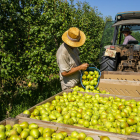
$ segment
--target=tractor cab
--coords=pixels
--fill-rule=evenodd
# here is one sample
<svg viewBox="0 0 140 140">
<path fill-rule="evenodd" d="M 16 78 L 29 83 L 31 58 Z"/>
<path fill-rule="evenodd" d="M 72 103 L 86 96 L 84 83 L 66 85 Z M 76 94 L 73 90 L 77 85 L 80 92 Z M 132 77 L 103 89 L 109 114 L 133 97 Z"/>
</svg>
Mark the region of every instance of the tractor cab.
<svg viewBox="0 0 140 140">
<path fill-rule="evenodd" d="M 101 43 L 100 60 L 100 70 L 103 71 L 140 71 L 140 26 L 140 11 L 132 11 L 130 12 L 124 12 L 118 13 L 115 17 L 115 21 L 110 21 L 106 23 L 102 39 Z M 127 44 L 123 45 L 123 44 L 125 37 L 122 31 L 125 29 L 126 28 L 130 29 L 131 33 L 131 36 L 135 38 L 137 40 L 130 40 Z"/>
</svg>

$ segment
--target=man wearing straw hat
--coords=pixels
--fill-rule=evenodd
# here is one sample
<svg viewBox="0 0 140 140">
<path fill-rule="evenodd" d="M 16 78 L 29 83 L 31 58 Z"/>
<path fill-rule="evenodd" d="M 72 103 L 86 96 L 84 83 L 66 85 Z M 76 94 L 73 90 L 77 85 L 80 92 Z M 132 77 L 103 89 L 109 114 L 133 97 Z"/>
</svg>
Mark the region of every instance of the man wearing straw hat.
<svg viewBox="0 0 140 140">
<path fill-rule="evenodd" d="M 73 87 L 79 83 L 80 81 L 80 71 L 82 70 L 86 70 L 89 65 L 87 63 L 81 64 L 79 56 L 79 52 L 77 48 L 78 47 L 82 46 L 85 42 L 86 38 L 85 34 L 77 28 L 75 27 L 71 27 L 70 29 L 65 32 L 64 33 L 62 36 L 62 41 L 63 39 L 64 43 L 62 43 L 57 51 L 56 55 L 57 59 L 57 63 L 59 67 L 59 73 L 60 77 L 61 85 L 62 90 L 64 90 L 68 88 Z"/>
<path fill-rule="evenodd" d="M 123 43 L 124 45 L 128 44 L 129 41 L 137 40 L 130 34 L 132 33 L 128 27 L 126 28 L 124 28 L 122 32 L 124 34 L 125 38 Z"/>
</svg>

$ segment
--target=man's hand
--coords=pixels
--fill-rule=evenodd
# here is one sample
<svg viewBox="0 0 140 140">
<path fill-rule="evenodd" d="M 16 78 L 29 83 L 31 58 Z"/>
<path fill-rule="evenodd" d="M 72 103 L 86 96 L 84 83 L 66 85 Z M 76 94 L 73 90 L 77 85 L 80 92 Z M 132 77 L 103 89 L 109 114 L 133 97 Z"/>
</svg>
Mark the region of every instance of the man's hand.
<svg viewBox="0 0 140 140">
<path fill-rule="evenodd" d="M 84 64 L 80 65 L 80 69 L 82 70 L 86 70 L 89 65 L 88 63 L 82 63 Z"/>
<path fill-rule="evenodd" d="M 68 76 L 71 75 L 80 70 L 86 70 L 89 65 L 90 64 L 84 63 L 83 64 L 78 66 L 79 67 L 71 68 L 72 69 L 68 72 L 65 71 L 61 73 L 63 77 L 64 76 Z"/>
</svg>

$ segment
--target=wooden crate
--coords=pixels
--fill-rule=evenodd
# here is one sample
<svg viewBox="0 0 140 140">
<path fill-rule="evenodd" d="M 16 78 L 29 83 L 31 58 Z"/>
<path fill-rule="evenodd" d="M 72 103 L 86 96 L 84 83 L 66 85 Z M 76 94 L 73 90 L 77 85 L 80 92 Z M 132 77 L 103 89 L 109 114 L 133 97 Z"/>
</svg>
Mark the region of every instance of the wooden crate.
<svg viewBox="0 0 140 140">
<path fill-rule="evenodd" d="M 126 80 L 122 80 L 106 79 L 100 79 L 99 85 L 98 86 L 101 91 L 104 90 L 108 92 L 110 92 L 110 94 L 118 95 L 129 96 L 136 97 L 140 97 L 140 81 L 134 81 Z"/>
<path fill-rule="evenodd" d="M 114 71 L 103 71 L 101 74 L 101 79 L 109 79 L 124 80 L 139 81 L 140 81 L 140 72 L 128 72 Z"/>
<path fill-rule="evenodd" d="M 18 124 L 19 123 L 18 119 L 14 118 L 8 118 L 2 121 L 0 121 L 0 125 L 5 125 L 10 124 L 12 127 L 14 124 Z"/>
<path fill-rule="evenodd" d="M 29 118 L 29 115 L 27 115 L 22 113 L 15 117 L 20 120 L 19 121 L 20 123 L 26 121 L 30 123 L 35 123 L 39 125 L 39 126 L 46 127 L 52 126 L 51 128 L 55 129 L 56 130 L 58 131 L 56 132 L 65 131 L 70 135 L 71 132 L 74 131 L 83 132 L 87 134 L 89 136 L 93 137 L 94 139 L 95 140 L 100 140 L 99 136 L 107 136 L 111 139 L 109 140 L 140 140 L 140 134 L 136 133 L 131 133 L 131 135 L 125 135 L 114 133 L 108 132 L 97 130 L 87 128 L 83 127 L 73 126 L 74 125 L 69 125 L 53 122 L 45 121 L 34 119 Z M 57 95 L 61 96 L 64 91 L 63 92 L 61 92 L 49 98 L 38 104 L 34 106 L 29 109 L 28 110 L 32 112 L 34 110 L 36 106 L 41 105 L 47 102 L 52 102 L 50 101 L 54 100 L 55 96 Z M 116 97 L 122 98 L 126 100 L 128 100 L 132 99 L 132 97 L 123 96 L 119 95 L 112 95 L 114 97 L 118 96 Z M 100 96 L 105 97 L 109 97 L 110 95 L 104 94 L 100 94 Z M 87 94 L 91 95 L 95 95 L 97 93 L 92 93 L 90 92 Z M 134 99 L 137 101 L 140 101 L 140 98 L 133 98 Z M 83 95 L 87 92 L 79 92 L 82 93 Z M 71 91 L 70 89 L 69 91 L 65 91 L 67 93 Z"/>
<path fill-rule="evenodd" d="M 29 123 L 29 124 L 34 123 L 35 123 L 40 127 L 49 128 L 53 129 L 58 133 L 62 131 L 64 131 L 68 133 L 69 136 L 72 133 L 70 132 L 76 131 L 80 133 L 80 132 L 84 132 L 87 136 L 89 136 L 93 137 L 94 140 L 100 140 L 99 136 L 107 136 L 111 139 L 109 140 L 140 140 L 140 135 L 137 133 L 132 133 L 132 135 L 124 135 L 113 133 L 101 131 L 85 128 L 81 128 L 76 126 L 69 127 L 69 125 L 64 125 L 64 126 L 60 124 L 50 123 L 42 121 L 31 119 L 30 120 L 27 118 L 21 119 L 13 118 L 10 118 L 6 119 L 0 122 L 0 125 L 5 125 L 9 124 L 13 126 L 15 124 L 19 124 L 25 121 Z"/>
</svg>

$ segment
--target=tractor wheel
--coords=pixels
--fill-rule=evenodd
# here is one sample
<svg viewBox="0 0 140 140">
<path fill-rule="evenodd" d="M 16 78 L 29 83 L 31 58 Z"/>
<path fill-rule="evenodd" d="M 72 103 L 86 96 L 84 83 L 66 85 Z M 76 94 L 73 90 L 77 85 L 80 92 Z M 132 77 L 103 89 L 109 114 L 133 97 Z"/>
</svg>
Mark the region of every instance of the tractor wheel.
<svg viewBox="0 0 140 140">
<path fill-rule="evenodd" d="M 115 58 L 111 58 L 112 57 L 104 56 L 104 54 L 105 52 L 103 53 L 103 56 L 101 57 L 101 62 L 100 62 L 100 71 L 102 72 L 102 71 L 116 71 L 116 65 L 117 65 L 117 58 L 115 57 Z M 117 56 L 117 55 L 116 55 Z"/>
</svg>

